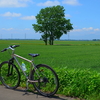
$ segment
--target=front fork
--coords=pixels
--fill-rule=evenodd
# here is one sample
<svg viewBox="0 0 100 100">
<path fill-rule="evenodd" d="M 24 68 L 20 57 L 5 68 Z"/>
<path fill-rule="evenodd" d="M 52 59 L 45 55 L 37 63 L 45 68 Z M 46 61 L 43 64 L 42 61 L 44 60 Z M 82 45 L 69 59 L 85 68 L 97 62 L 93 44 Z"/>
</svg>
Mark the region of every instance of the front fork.
<svg viewBox="0 0 100 100">
<path fill-rule="evenodd" d="M 8 77 L 12 75 L 13 73 L 13 68 L 14 58 L 12 58 L 9 60 L 8 67 L 8 71 L 7 75 Z"/>
</svg>

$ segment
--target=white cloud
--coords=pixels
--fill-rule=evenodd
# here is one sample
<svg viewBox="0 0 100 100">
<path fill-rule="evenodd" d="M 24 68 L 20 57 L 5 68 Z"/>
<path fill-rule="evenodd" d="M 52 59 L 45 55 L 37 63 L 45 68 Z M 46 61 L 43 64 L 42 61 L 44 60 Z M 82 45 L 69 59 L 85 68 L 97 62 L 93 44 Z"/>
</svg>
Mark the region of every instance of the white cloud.
<svg viewBox="0 0 100 100">
<path fill-rule="evenodd" d="M 96 29 L 93 30 L 95 31 L 100 31 L 99 27 L 98 29 L 97 27 Z"/>
<path fill-rule="evenodd" d="M 60 2 L 56 0 L 55 1 L 51 1 L 50 0 L 46 1 L 47 2 L 36 4 L 39 6 L 53 6 L 60 5 Z"/>
<path fill-rule="evenodd" d="M 90 30 L 94 30 L 93 27 L 88 27 L 90 28 L 82 28 L 82 30 L 89 31 Z"/>
<path fill-rule="evenodd" d="M 27 2 L 32 2 L 32 0 L 20 0 L 18 1 Z"/>
<path fill-rule="evenodd" d="M 22 15 L 19 13 L 15 13 L 7 12 L 3 14 L 0 14 L 0 16 L 9 17 L 18 17 Z"/>
<path fill-rule="evenodd" d="M 71 15 L 69 14 L 65 14 L 65 17 L 71 17 Z"/>
<path fill-rule="evenodd" d="M 62 2 L 63 4 L 74 5 L 82 5 L 77 1 L 79 0 L 63 0 Z"/>
<path fill-rule="evenodd" d="M 14 29 L 12 28 L 2 28 L 2 30 L 4 30 L 9 31 Z"/>
<path fill-rule="evenodd" d="M 82 29 L 73 29 L 72 32 L 78 32 L 82 31 Z"/>
<path fill-rule="evenodd" d="M 25 28 L 25 30 L 30 30 L 30 28 Z"/>
<path fill-rule="evenodd" d="M 36 19 L 35 16 L 26 16 L 21 18 L 23 20 L 35 20 Z"/>
<path fill-rule="evenodd" d="M 96 28 L 90 27 L 89 28 L 85 28 L 77 29 L 73 29 L 72 32 L 76 32 L 89 31 L 100 31 L 100 29 L 98 28 L 94 29 Z"/>
<path fill-rule="evenodd" d="M 31 2 L 32 4 L 32 0 L 0 0 L 0 7 L 26 7 L 28 2 Z"/>
</svg>

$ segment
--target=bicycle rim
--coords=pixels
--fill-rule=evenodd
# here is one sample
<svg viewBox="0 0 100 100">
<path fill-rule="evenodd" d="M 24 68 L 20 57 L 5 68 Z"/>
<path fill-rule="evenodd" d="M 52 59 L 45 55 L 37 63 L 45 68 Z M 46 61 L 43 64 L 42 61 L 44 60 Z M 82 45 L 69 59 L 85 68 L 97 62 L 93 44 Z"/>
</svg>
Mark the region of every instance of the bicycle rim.
<svg viewBox="0 0 100 100">
<path fill-rule="evenodd" d="M 54 70 L 48 66 L 46 65 L 41 64 L 36 66 L 37 70 L 35 70 L 37 71 L 33 70 L 32 79 L 34 80 L 38 80 L 38 82 L 37 83 L 33 83 L 34 85 L 34 86 L 39 93 L 45 96 L 51 96 L 55 94 L 57 92 L 59 84 L 58 77 Z"/>
<path fill-rule="evenodd" d="M 13 89 L 17 88 L 19 86 L 20 82 L 20 74 L 16 66 L 12 64 L 8 65 L 9 63 L 10 62 L 6 61 L 2 63 L 0 67 L 0 71 L 1 81 L 3 84 L 4 85 L 8 88 Z M 9 71 L 8 72 L 8 70 L 9 70 Z"/>
</svg>

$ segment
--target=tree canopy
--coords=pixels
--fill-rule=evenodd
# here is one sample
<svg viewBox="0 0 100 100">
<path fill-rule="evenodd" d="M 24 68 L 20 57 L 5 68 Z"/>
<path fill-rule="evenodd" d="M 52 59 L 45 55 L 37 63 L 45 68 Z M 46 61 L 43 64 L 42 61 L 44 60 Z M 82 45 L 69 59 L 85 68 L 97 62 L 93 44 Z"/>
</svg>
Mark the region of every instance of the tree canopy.
<svg viewBox="0 0 100 100">
<path fill-rule="evenodd" d="M 60 37 L 64 34 L 68 34 L 66 33 L 73 29 L 71 22 L 70 24 L 70 19 L 66 19 L 65 16 L 64 10 L 65 12 L 65 10 L 63 6 L 59 6 L 59 5 L 57 6 L 47 7 L 43 9 L 40 10 L 39 15 L 38 13 L 36 17 L 37 21 L 37 24 L 32 24 L 33 28 L 36 32 L 42 33 L 41 38 L 44 42 L 45 42 L 46 46 L 49 39 L 49 44 L 52 45 L 53 45 L 53 41 L 56 39 L 60 39 Z"/>
</svg>

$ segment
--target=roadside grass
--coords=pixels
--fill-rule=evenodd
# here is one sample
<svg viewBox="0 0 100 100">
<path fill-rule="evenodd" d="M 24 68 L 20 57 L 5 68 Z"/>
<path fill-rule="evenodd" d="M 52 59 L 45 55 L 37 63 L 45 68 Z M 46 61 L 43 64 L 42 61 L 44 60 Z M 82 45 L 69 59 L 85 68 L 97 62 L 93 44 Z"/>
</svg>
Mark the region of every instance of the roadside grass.
<svg viewBox="0 0 100 100">
<path fill-rule="evenodd" d="M 100 93 L 99 94 L 100 88 L 100 84 L 99 86 L 100 80 L 100 41 L 55 41 L 53 46 L 47 45 L 46 47 L 43 42 L 44 41 L 36 40 L 0 40 L 0 50 L 1 50 L 9 46 L 14 44 L 16 45 L 20 45 L 20 47 L 16 48 L 16 54 L 18 54 L 26 58 L 31 59 L 31 57 L 27 54 L 32 53 L 38 53 L 41 55 L 38 57 L 36 57 L 34 62 L 37 64 L 44 63 L 42 64 L 46 64 L 52 67 L 57 73 L 59 77 L 60 85 L 59 89 L 57 93 L 60 94 L 68 96 L 75 97 L 84 98 L 88 100 L 98 100 L 100 99 Z M 7 60 L 10 58 L 9 54 L 6 52 L 4 52 L 0 54 L 0 62 Z M 26 86 L 26 83 L 24 83 L 25 80 L 23 75 L 22 74 L 22 79 L 21 86 L 24 87 Z M 29 63 L 25 62 L 26 63 L 27 71 L 29 71 Z M 22 60 L 18 60 L 21 62 L 22 62 Z M 93 97 L 94 99 L 91 98 Z M 95 99 L 98 98 L 99 98 L 99 99 Z"/>
</svg>

